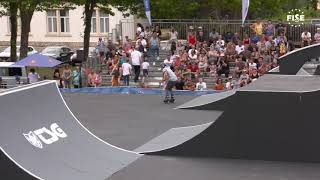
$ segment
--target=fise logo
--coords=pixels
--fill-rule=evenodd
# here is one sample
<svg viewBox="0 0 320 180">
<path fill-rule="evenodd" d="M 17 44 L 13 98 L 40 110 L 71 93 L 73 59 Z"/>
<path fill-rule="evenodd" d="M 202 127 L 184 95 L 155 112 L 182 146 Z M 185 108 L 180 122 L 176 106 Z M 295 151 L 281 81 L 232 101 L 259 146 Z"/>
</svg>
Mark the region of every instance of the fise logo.
<svg viewBox="0 0 320 180">
<path fill-rule="evenodd" d="M 287 20 L 288 24 L 292 26 L 293 27 L 299 27 L 304 24 L 305 18 L 304 12 L 302 10 L 298 9 L 293 9 L 289 11 L 287 15 Z"/>
<path fill-rule="evenodd" d="M 66 138 L 67 136 L 67 134 L 59 127 L 57 123 L 54 123 L 50 125 L 50 130 L 45 127 L 42 128 L 34 131 L 31 131 L 28 133 L 27 134 L 23 133 L 24 137 L 34 146 L 41 149 L 43 148 L 43 143 L 48 145 L 53 143 L 57 141 L 61 138 Z"/>
</svg>

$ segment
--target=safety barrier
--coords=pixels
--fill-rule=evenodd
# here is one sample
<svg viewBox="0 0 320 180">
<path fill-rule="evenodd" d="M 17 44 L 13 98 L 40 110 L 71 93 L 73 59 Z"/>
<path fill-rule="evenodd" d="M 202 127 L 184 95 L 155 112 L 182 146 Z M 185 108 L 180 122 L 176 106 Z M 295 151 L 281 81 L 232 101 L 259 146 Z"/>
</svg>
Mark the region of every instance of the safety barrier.
<svg viewBox="0 0 320 180">
<path fill-rule="evenodd" d="M 59 90 L 63 93 L 89 93 L 108 94 L 134 94 L 149 95 L 153 94 L 160 95 L 164 94 L 164 90 L 160 89 L 149 89 L 145 88 L 127 87 L 100 87 L 98 88 L 81 88 L 77 89 L 73 88 L 69 89 L 61 89 Z M 222 91 L 211 90 L 201 91 L 180 90 L 179 90 L 176 90 L 175 93 L 177 95 L 199 96 L 207 94 L 212 94 L 222 92 Z"/>
</svg>

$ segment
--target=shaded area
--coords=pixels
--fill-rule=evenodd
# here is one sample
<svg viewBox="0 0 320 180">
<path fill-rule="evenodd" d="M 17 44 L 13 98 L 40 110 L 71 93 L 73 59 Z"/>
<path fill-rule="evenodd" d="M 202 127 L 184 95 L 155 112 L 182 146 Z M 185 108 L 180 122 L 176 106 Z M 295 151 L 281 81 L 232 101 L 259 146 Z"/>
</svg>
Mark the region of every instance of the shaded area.
<svg viewBox="0 0 320 180">
<path fill-rule="evenodd" d="M 107 179 L 110 180 L 316 180 L 320 179 L 320 164 L 303 164 L 280 162 L 253 161 L 243 160 L 216 159 L 200 158 L 195 158 L 160 156 L 144 156 L 119 172 Z"/>
</svg>

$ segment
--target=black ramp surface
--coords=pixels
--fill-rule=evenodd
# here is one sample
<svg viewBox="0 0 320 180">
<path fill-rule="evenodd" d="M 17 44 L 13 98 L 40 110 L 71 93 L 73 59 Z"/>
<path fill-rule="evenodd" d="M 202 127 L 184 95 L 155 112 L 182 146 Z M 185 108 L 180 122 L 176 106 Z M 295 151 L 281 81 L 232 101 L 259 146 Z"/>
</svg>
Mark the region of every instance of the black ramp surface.
<svg viewBox="0 0 320 180">
<path fill-rule="evenodd" d="M 208 105 L 211 105 L 212 107 L 213 103 L 215 107 L 213 108 L 216 110 L 224 110 L 232 100 L 232 98 L 236 91 L 234 90 L 230 91 L 227 91 L 213 94 L 203 95 L 192 100 L 177 107 L 177 109 L 206 109 Z"/>
<path fill-rule="evenodd" d="M 298 72 L 307 61 L 313 59 L 320 57 L 320 44 L 314 44 L 309 46 L 308 46 L 294 50 L 280 57 L 279 62 L 279 66 L 280 66 L 279 70 L 280 70 L 279 74 L 288 75 L 296 75 Z"/>
<path fill-rule="evenodd" d="M 315 107 L 319 107 L 320 103 L 319 100 L 320 94 L 319 87 L 320 77 L 304 76 L 285 76 L 279 77 L 274 85 L 270 82 L 274 79 L 271 75 L 257 81 L 251 85 L 236 92 L 232 101 L 221 115 L 211 126 L 194 138 L 178 146 L 157 152 L 151 152 L 146 154 L 167 155 L 172 155 L 194 157 L 221 157 L 283 161 L 320 162 L 320 130 L 319 132 L 320 123 L 318 119 L 319 114 Z M 307 92 L 309 86 L 311 92 Z M 295 89 L 301 91 L 293 91 Z"/>
<path fill-rule="evenodd" d="M 8 159 L 2 158 L 5 154 L 17 165 L 16 168 L 19 166 L 29 173 L 39 178 L 49 180 L 66 179 L 89 180 L 87 179 L 103 180 L 126 166 L 141 157 L 139 154 L 117 148 L 102 141 L 94 136 L 83 127 L 72 114 L 65 104 L 57 88 L 55 82 L 45 82 L 42 84 L 35 85 L 24 88 L 11 92 L 0 93 L 0 101 L 5 103 L 0 103 L 1 116 L 0 137 L 0 146 L 3 153 L 1 156 L 1 165 Z M 7 177 L 0 177 L 7 179 L 15 179 L 15 174 L 7 174 Z M 1 166 L 1 171 L 8 169 L 6 166 Z"/>
<path fill-rule="evenodd" d="M 207 123 L 202 125 L 190 126 L 186 127 L 174 128 L 171 129 L 159 136 L 153 139 L 147 143 L 138 148 L 133 151 L 137 152 L 142 153 L 158 151 L 171 148 L 179 145 L 193 138 L 202 132 L 209 127 L 213 123 Z M 216 112 L 217 114 L 221 114 L 221 112 Z"/>
<path fill-rule="evenodd" d="M 256 161 L 225 159 L 198 158 L 155 156 L 144 156 L 125 168 L 113 175 L 107 180 L 320 180 L 320 165 L 315 163 L 296 163 L 278 162 Z"/>
</svg>

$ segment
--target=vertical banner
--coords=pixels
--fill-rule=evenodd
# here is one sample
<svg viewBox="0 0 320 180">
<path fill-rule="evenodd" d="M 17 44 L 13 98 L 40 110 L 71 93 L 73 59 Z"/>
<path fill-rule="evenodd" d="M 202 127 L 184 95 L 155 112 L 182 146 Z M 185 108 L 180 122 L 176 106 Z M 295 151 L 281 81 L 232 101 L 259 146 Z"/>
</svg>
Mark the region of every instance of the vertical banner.
<svg viewBox="0 0 320 180">
<path fill-rule="evenodd" d="M 242 24 L 244 24 L 246 18 L 248 13 L 249 7 L 249 0 L 242 0 Z"/>
<path fill-rule="evenodd" d="M 151 18 L 151 13 L 150 0 L 144 0 L 145 12 L 145 13 L 150 25 L 152 25 Z"/>
</svg>

